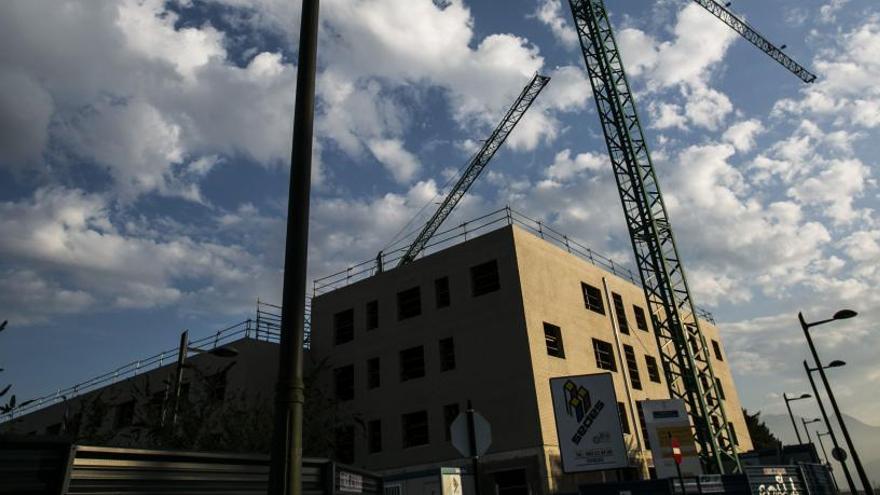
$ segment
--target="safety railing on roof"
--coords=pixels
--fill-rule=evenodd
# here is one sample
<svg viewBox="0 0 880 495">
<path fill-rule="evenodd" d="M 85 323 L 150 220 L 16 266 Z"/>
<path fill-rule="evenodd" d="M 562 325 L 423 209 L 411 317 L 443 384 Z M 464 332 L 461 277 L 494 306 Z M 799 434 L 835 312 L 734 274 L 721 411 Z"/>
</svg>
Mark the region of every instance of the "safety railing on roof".
<svg viewBox="0 0 880 495">
<path fill-rule="evenodd" d="M 507 206 L 435 234 L 423 252 L 422 257 L 444 248 L 466 241 L 470 237 L 483 234 L 510 225 L 516 225 L 580 257 L 585 260 L 635 284 L 639 283 L 633 272 L 623 265 L 590 249 L 574 239 L 558 231 L 541 220 L 535 220 Z M 393 251 L 382 253 L 375 259 L 353 265 L 342 271 L 314 280 L 313 295 L 316 296 L 348 285 L 354 282 L 368 278 L 387 267 L 394 267 L 406 251 L 407 245 Z"/>
<path fill-rule="evenodd" d="M 17 416 L 56 403 L 65 401 L 100 388 L 176 362 L 179 349 L 175 347 L 142 359 L 130 362 L 113 370 L 68 387 L 59 389 L 52 393 L 23 402 L 22 405 L 5 414 L 0 415 L 0 422 L 10 420 Z M 242 338 L 251 338 L 257 340 L 276 343 L 280 342 L 280 316 L 271 312 L 271 309 L 280 307 L 258 301 L 257 320 L 248 319 L 189 342 L 189 347 L 205 350 L 215 349 Z"/>
<path fill-rule="evenodd" d="M 592 264 L 612 273 L 641 287 L 641 280 L 628 267 L 596 252 L 580 242 L 539 219 L 533 219 L 507 206 L 502 208 L 435 234 L 423 252 L 423 256 L 465 241 L 470 237 L 487 233 L 509 225 L 516 225 L 569 252 Z M 409 247 L 407 245 L 386 253 L 381 253 L 374 259 L 358 263 L 336 273 L 313 280 L 313 297 L 347 286 L 352 283 L 368 278 L 385 269 L 394 267 Z M 715 324 L 714 316 L 707 311 L 697 307 L 698 316 Z"/>
</svg>

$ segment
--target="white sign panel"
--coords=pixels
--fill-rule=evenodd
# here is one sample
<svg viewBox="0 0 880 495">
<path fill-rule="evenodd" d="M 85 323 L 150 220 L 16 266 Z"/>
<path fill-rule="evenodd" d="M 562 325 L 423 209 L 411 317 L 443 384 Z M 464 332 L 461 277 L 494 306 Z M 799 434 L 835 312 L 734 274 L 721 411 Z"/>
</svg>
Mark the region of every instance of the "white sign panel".
<svg viewBox="0 0 880 495">
<path fill-rule="evenodd" d="M 363 493 L 363 479 L 361 475 L 344 471 L 339 471 L 339 491 L 351 493 Z"/>
<path fill-rule="evenodd" d="M 491 444 L 491 427 L 487 420 L 477 412 L 473 412 L 476 449 L 476 453 L 470 452 L 470 446 L 466 412 L 462 412 L 456 418 L 450 426 L 451 440 L 452 444 L 463 456 L 482 455 L 486 452 Z"/>
<path fill-rule="evenodd" d="M 628 467 L 628 458 L 621 427 L 613 379 L 610 373 L 560 377 L 550 379 L 550 385 L 563 470 L 567 473 Z"/>
<path fill-rule="evenodd" d="M 671 441 L 673 437 L 679 441 L 682 458 L 681 470 L 683 476 L 698 476 L 703 474 L 702 467 L 698 457 L 696 445 L 689 418 L 686 411 L 684 401 L 679 399 L 651 400 L 642 401 L 643 412 L 655 467 L 658 478 L 672 478 L 677 476 Z"/>
</svg>

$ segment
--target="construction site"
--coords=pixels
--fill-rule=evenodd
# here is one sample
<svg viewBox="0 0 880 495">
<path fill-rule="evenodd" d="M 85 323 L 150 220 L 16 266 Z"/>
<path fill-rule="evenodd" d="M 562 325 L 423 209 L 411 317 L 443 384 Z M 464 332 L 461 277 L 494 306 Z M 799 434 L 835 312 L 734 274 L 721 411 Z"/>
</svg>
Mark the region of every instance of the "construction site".
<svg viewBox="0 0 880 495">
<path fill-rule="evenodd" d="M 725 344 L 725 328 L 694 299 L 661 188 L 664 178 L 655 172 L 640 106 L 631 88 L 606 5 L 602 0 L 568 0 L 570 20 L 574 25 L 598 121 L 585 122 L 577 132 L 601 128 L 629 235 L 631 259 L 613 259 L 586 246 L 578 232 L 564 232 L 512 204 L 453 225 L 446 221 L 491 164 L 492 158 L 553 80 L 536 72 L 474 153 L 421 218 L 414 218 L 382 252 L 363 252 L 363 262 L 311 281 L 300 291 L 297 277 L 305 278 L 305 248 L 292 255 L 291 241 L 308 234 L 308 206 L 289 216 L 284 296 L 258 302 L 255 316 L 210 335 L 192 337 L 184 332 L 178 345 L 95 378 L 13 406 L 0 415 L 0 431 L 12 437 L 0 451 L 0 473 L 11 480 L 21 454 L 45 456 L 44 471 L 59 469 L 60 477 L 35 476 L 25 481 L 1 481 L 0 493 L 36 493 L 22 488 L 50 478 L 65 493 L 136 493 L 196 493 L 274 493 L 284 483 L 307 487 L 301 492 L 464 495 L 676 493 L 873 493 L 862 472 L 843 479 L 810 443 L 765 451 L 755 449 Z M 252 428 L 265 438 L 245 454 L 199 454 L 227 447 L 212 436 L 211 428 L 236 428 L 194 416 L 197 403 L 220 409 L 246 393 L 245 403 L 264 405 Z M 729 1 L 693 0 L 753 46 L 753 57 L 769 57 L 805 85 L 817 77 L 735 14 Z M 297 133 L 312 124 L 295 124 L 292 193 L 309 191 L 297 174 L 297 158 L 310 154 L 310 146 L 297 155 Z M 176 429 L 197 431 L 198 448 L 184 445 Z"/>
</svg>

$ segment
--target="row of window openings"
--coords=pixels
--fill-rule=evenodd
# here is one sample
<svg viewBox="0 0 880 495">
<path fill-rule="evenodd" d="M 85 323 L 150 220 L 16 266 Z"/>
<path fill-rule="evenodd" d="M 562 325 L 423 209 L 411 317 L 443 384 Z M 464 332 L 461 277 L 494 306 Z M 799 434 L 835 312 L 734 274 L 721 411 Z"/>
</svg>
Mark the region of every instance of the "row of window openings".
<svg viewBox="0 0 880 495">
<path fill-rule="evenodd" d="M 476 297 L 500 290 L 500 285 L 497 261 L 493 260 L 470 268 L 472 296 Z M 417 286 L 398 292 L 396 296 L 398 312 L 397 316 L 399 321 L 421 315 L 422 310 L 421 287 Z M 354 309 L 350 308 L 334 314 L 334 343 L 337 345 L 352 341 L 354 337 Z M 451 305 L 451 296 L 448 277 L 442 277 L 434 280 L 435 305 L 438 309 L 447 307 Z M 366 330 L 373 330 L 379 327 L 379 305 L 378 300 L 373 300 L 366 303 L 365 314 L 366 318 L 365 325 Z"/>
<path fill-rule="evenodd" d="M 605 315 L 605 309 L 601 289 L 582 282 L 581 285 L 586 308 L 600 314 Z M 621 333 L 630 334 L 630 328 L 622 298 L 619 294 L 612 292 L 612 297 L 616 319 Z M 634 304 L 633 307 L 637 328 L 645 332 L 649 331 L 646 314 L 643 308 Z M 723 361 L 720 345 L 717 341 L 711 340 L 714 354 L 717 360 Z"/>
<path fill-rule="evenodd" d="M 399 373 L 400 383 L 413 379 L 424 377 L 425 372 L 424 346 L 412 347 L 399 351 Z M 352 400 L 354 396 L 354 365 L 347 365 L 334 369 L 334 385 L 335 395 L 338 400 Z M 440 372 L 454 370 L 456 365 L 454 342 L 452 337 L 438 340 Z M 367 389 L 373 389 L 381 386 L 380 357 L 375 357 L 367 360 L 366 364 L 367 378 Z"/>
<path fill-rule="evenodd" d="M 401 448 L 407 448 L 428 445 L 430 441 L 428 412 L 424 410 L 401 414 Z M 336 429 L 336 455 L 342 463 L 354 463 L 354 425 L 348 425 Z M 380 453 L 383 449 L 383 434 L 382 421 L 378 419 L 366 421 L 367 452 L 371 454 Z M 445 441 L 451 441 L 451 425 L 460 413 L 460 408 L 458 403 L 443 405 L 443 413 L 445 437 Z"/>
</svg>

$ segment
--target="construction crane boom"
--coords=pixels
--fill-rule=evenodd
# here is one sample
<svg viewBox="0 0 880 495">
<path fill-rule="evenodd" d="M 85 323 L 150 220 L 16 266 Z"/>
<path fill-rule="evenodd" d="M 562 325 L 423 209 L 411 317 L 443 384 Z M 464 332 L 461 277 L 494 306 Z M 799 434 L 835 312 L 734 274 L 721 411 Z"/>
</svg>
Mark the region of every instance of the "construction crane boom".
<svg viewBox="0 0 880 495">
<path fill-rule="evenodd" d="M 541 91 L 551 78 L 536 73 L 517 98 L 504 117 L 477 153 L 473 157 L 463 174 L 445 198 L 439 207 L 401 258 L 397 266 L 401 266 L 414 260 L 425 247 L 431 238 L 474 182 Z"/>
<path fill-rule="evenodd" d="M 813 83 L 817 77 L 812 73 L 788 56 L 783 53 L 782 49 L 776 46 L 720 3 L 714 0 L 693 0 L 730 27 L 744 38 L 760 49 L 806 83 Z"/>
<path fill-rule="evenodd" d="M 718 390 L 710 357 L 690 293 L 666 209 L 630 88 L 603 1 L 599 0 L 569 0 L 588 74 L 612 165 L 645 295 L 650 308 L 660 355 L 671 397 L 685 402 L 693 427 L 698 450 L 707 471 L 721 473 L 732 470 L 738 471 L 740 466 L 734 442 Z"/>
</svg>

